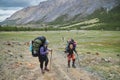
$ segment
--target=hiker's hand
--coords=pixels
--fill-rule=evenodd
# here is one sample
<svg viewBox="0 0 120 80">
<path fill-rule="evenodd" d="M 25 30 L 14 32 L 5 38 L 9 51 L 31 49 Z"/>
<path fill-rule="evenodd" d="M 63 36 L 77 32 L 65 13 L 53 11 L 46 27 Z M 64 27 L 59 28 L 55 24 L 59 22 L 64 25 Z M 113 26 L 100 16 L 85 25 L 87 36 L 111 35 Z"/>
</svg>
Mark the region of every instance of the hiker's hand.
<svg viewBox="0 0 120 80">
<path fill-rule="evenodd" d="M 64 53 L 67 53 L 67 51 L 64 51 Z"/>
<path fill-rule="evenodd" d="M 52 49 L 49 50 L 52 51 Z"/>
<path fill-rule="evenodd" d="M 52 55 L 52 51 L 53 51 L 52 49 L 50 50 L 51 52 Z"/>
<path fill-rule="evenodd" d="M 52 49 L 47 50 L 50 52 L 48 53 L 52 53 Z"/>
<path fill-rule="evenodd" d="M 49 50 L 47 50 L 46 52 L 48 55 L 49 51 Z"/>
<path fill-rule="evenodd" d="M 50 51 L 53 50 L 49 48 L 48 50 Z"/>
</svg>

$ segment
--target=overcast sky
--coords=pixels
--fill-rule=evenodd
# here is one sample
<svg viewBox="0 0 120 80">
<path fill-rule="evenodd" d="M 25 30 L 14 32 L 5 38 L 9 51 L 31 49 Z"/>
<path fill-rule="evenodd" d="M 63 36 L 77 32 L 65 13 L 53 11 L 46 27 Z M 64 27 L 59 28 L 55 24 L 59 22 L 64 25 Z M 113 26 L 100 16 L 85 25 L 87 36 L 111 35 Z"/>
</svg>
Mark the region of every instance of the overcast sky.
<svg viewBox="0 0 120 80">
<path fill-rule="evenodd" d="M 19 10 L 25 7 L 31 6 L 34 5 L 38 5 L 40 2 L 45 1 L 47 0 L 0 0 L 0 22 L 4 20 L 8 17 L 9 17 L 14 13 Z"/>
</svg>

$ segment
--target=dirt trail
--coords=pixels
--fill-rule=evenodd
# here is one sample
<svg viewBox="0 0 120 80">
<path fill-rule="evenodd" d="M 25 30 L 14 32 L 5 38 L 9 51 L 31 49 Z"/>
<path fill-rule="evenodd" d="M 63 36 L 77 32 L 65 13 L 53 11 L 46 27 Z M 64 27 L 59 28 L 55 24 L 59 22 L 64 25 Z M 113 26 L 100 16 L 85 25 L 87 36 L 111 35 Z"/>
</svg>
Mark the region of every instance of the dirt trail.
<svg viewBox="0 0 120 80">
<path fill-rule="evenodd" d="M 66 76 L 70 78 L 70 80 L 99 80 L 101 79 L 97 76 L 93 75 L 93 74 L 88 72 L 81 68 L 79 67 L 81 66 L 77 65 L 78 61 L 76 59 L 76 64 L 77 68 L 67 68 L 67 59 L 64 53 L 60 51 L 56 51 L 54 54 L 54 59 L 53 57 L 54 62 L 53 60 L 54 65 L 57 65 L 58 69 L 60 68 L 61 71 L 62 69 L 61 73 L 65 73 Z"/>
<path fill-rule="evenodd" d="M 41 72 L 39 66 L 39 62 L 37 57 L 32 57 L 32 55 L 25 55 L 27 60 L 30 61 L 28 62 L 32 64 L 35 66 L 31 67 L 31 65 L 29 65 L 27 66 L 32 68 L 28 69 L 30 70 L 26 72 L 28 73 L 24 73 L 24 75 L 22 75 L 16 80 L 56 80 L 60 77 L 54 72 L 56 71 L 45 72 L 45 74 L 41 74 Z M 32 54 L 28 51 L 25 52 L 30 54 Z"/>
<path fill-rule="evenodd" d="M 19 44 L 19 45 L 14 43 L 10 44 L 4 44 L 4 42 L 2 43 L 4 48 L 0 48 L 2 57 L 3 63 L 1 60 L 1 65 L 3 66 L 0 66 L 1 68 L 0 73 L 1 73 L 0 77 L 1 76 L 0 80 L 99 80 L 101 79 L 97 76 L 92 74 L 81 68 L 77 65 L 77 68 L 67 68 L 67 59 L 62 51 L 60 51 L 56 48 L 53 52 L 52 65 L 51 71 L 50 72 L 46 72 L 43 76 L 43 73 L 42 75 L 39 67 L 39 63 L 38 58 L 34 57 L 33 58 L 31 54 L 28 50 L 28 46 L 27 46 L 23 43 L 18 42 Z M 50 59 L 50 55 L 49 53 L 49 57 Z M 76 62 L 77 64 L 77 61 Z"/>
<path fill-rule="evenodd" d="M 93 75 L 90 73 L 84 70 L 77 65 L 77 68 L 67 68 L 67 58 L 66 58 L 64 53 L 59 51 L 54 51 L 53 54 L 52 62 L 52 66 L 51 70 L 53 71 L 47 72 L 43 75 L 43 73 L 42 75 L 40 71 L 38 59 L 33 57 L 30 55 L 26 55 L 26 57 L 29 62 L 34 64 L 34 67 L 29 70 L 28 72 L 23 75 L 22 75 L 16 80 L 99 80 L 101 79 L 97 76 Z M 29 51 L 26 51 L 26 53 L 29 53 Z M 49 59 L 51 55 L 49 53 Z M 77 61 L 76 62 L 77 64 Z"/>
</svg>

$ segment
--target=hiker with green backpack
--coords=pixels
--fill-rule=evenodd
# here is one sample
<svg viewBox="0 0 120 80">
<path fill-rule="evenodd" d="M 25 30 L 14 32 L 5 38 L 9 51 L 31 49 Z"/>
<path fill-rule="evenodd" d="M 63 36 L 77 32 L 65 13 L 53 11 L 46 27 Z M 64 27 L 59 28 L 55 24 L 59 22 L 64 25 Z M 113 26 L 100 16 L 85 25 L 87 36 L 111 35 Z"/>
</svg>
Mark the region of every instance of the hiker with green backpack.
<svg viewBox="0 0 120 80">
<path fill-rule="evenodd" d="M 49 44 L 47 40 L 40 48 L 40 56 L 39 54 L 40 67 L 43 74 L 46 72 L 44 71 L 49 71 L 48 66 L 47 68 L 49 60 L 48 57 L 49 52 L 53 51 L 52 50 L 48 49 L 48 44 Z M 43 65 L 45 61 L 45 68 L 43 68 Z"/>
<path fill-rule="evenodd" d="M 40 68 L 42 73 L 45 73 L 45 71 L 49 71 L 49 69 L 47 67 L 49 61 L 48 56 L 47 56 L 50 51 L 53 51 L 49 49 L 48 48 L 48 40 L 47 42 L 46 37 L 42 36 L 38 37 L 32 41 L 32 46 L 29 46 L 32 48 L 30 49 L 32 52 L 32 56 L 34 57 L 38 57 L 40 64 Z M 43 64 L 45 61 L 45 67 L 43 70 Z"/>
</svg>

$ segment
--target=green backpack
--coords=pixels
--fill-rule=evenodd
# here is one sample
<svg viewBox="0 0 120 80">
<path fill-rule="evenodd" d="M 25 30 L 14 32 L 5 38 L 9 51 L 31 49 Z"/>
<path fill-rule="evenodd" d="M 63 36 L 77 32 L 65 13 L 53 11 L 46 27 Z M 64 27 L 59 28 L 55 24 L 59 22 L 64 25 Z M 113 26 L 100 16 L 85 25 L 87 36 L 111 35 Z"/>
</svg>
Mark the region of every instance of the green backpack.
<svg viewBox="0 0 120 80">
<path fill-rule="evenodd" d="M 44 36 L 40 36 L 40 37 L 35 38 L 32 43 L 32 56 L 34 57 L 38 57 L 40 53 L 40 47 L 45 43 L 46 39 Z"/>
</svg>

